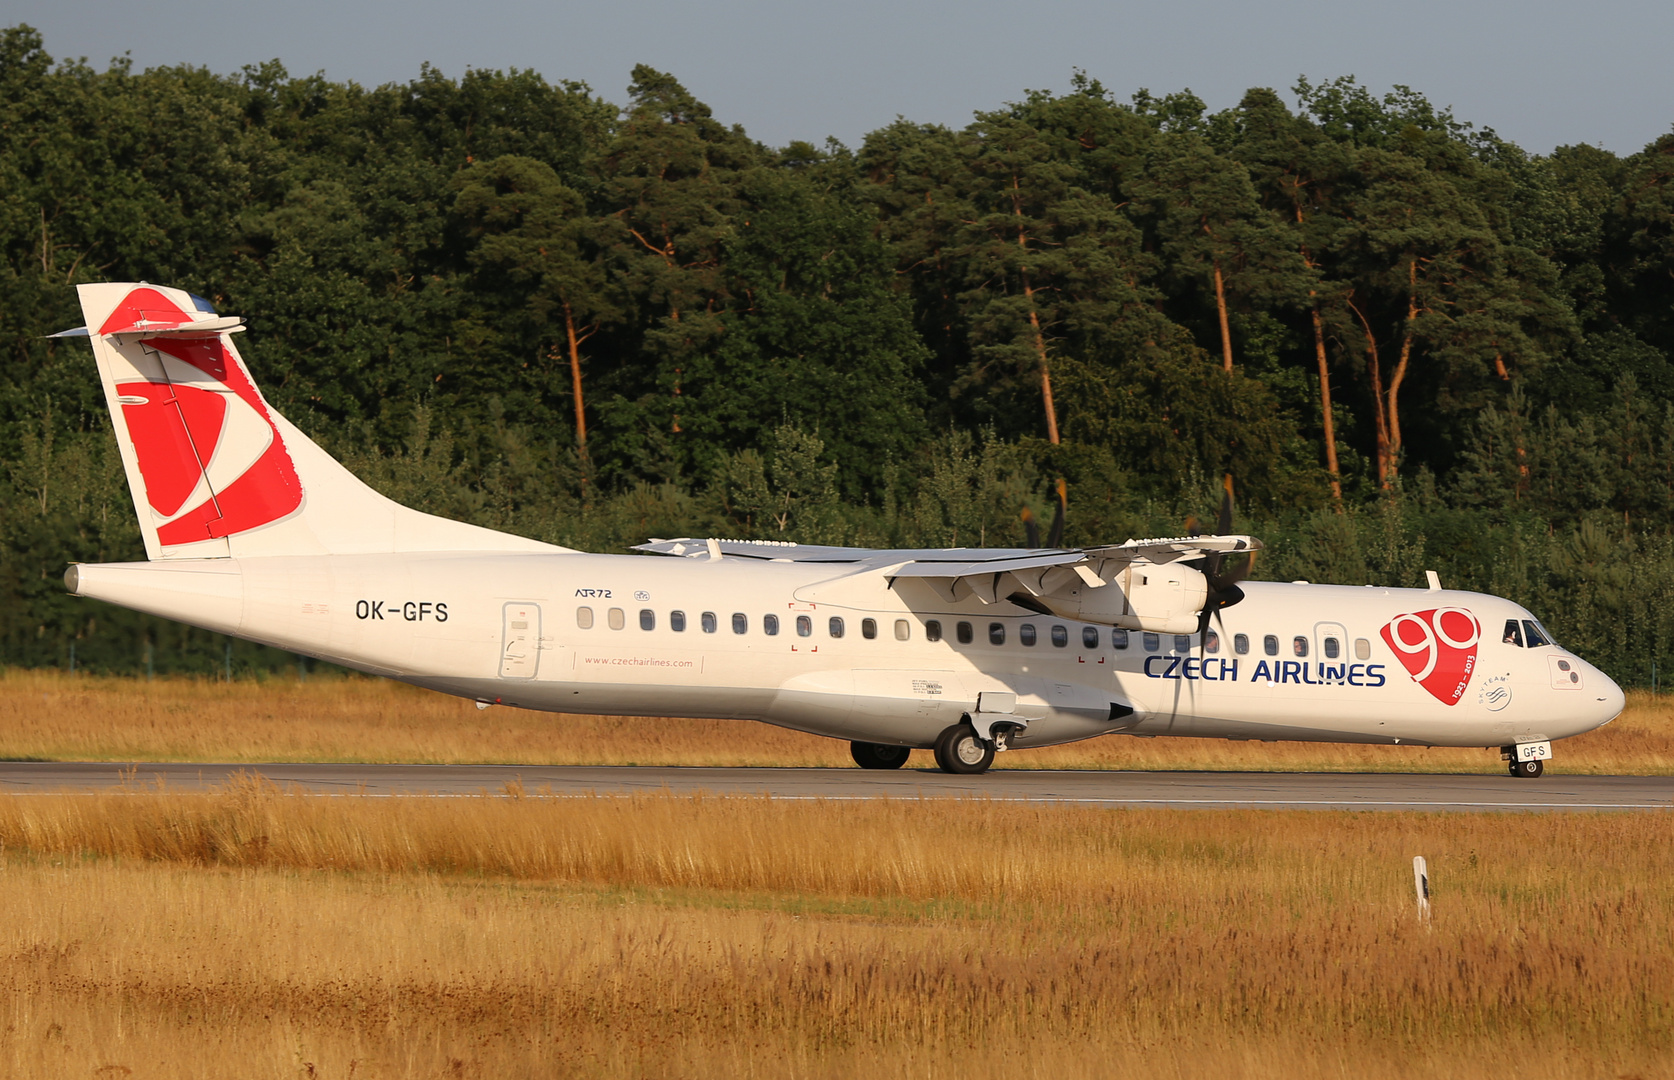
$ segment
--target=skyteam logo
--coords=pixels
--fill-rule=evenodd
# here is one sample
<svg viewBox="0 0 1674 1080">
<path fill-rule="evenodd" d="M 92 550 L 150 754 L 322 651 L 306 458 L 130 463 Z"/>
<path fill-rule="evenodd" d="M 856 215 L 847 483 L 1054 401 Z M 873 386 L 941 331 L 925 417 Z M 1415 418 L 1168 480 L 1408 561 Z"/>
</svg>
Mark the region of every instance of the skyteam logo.
<svg viewBox="0 0 1674 1080">
<path fill-rule="evenodd" d="M 1397 616 L 1381 629 L 1381 635 L 1413 679 L 1438 700 L 1449 706 L 1457 704 L 1469 686 L 1476 661 L 1481 629 L 1473 614 L 1462 608 L 1438 608 Z"/>
</svg>

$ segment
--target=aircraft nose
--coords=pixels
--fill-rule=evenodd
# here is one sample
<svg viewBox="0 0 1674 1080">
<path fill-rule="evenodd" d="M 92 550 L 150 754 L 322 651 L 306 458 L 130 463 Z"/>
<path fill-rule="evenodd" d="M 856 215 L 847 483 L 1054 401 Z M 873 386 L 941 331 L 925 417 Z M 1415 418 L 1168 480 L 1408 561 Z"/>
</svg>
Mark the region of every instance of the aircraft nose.
<svg viewBox="0 0 1674 1080">
<path fill-rule="evenodd" d="M 1596 717 L 1596 726 L 1603 726 L 1620 715 L 1625 706 L 1625 693 L 1612 679 L 1592 665 L 1587 666 L 1592 669 L 1587 673 L 1585 685 L 1595 700 L 1591 711 Z"/>
</svg>

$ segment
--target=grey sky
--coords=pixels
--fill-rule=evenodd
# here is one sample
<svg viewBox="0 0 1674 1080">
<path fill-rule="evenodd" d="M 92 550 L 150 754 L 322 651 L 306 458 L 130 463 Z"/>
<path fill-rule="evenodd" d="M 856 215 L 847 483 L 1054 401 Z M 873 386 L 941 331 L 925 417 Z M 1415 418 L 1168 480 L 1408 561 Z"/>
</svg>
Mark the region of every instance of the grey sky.
<svg viewBox="0 0 1674 1080">
<path fill-rule="evenodd" d="M 211 0 L 0 0 L 0 24 L 30 23 L 42 31 L 55 58 L 85 56 L 96 66 L 127 50 L 138 67 L 188 62 L 227 72 L 276 56 L 293 72 L 371 84 L 412 79 L 425 61 L 456 77 L 467 68 L 533 68 L 550 79 L 582 79 L 610 101 L 623 102 L 631 67 L 640 61 L 673 73 L 721 119 L 772 145 L 833 135 L 850 144 L 896 117 L 962 126 L 974 112 L 1020 97 L 1026 88 L 1065 90 L 1073 68 L 1083 68 L 1123 99 L 1142 86 L 1158 94 L 1189 87 L 1216 109 L 1232 106 L 1250 85 L 1286 91 L 1301 73 L 1315 80 L 1350 73 L 1377 93 L 1404 82 L 1477 126 L 1490 126 L 1534 152 L 1581 141 L 1631 153 L 1674 126 L 1673 4 L 1596 0 L 1592 3 L 1413 0 L 1409 3 L 1189 0 L 1164 3 L 986 0 L 852 0 L 848 2 L 625 0 L 613 4 L 508 0 L 291 0 L 256 4 Z"/>
</svg>

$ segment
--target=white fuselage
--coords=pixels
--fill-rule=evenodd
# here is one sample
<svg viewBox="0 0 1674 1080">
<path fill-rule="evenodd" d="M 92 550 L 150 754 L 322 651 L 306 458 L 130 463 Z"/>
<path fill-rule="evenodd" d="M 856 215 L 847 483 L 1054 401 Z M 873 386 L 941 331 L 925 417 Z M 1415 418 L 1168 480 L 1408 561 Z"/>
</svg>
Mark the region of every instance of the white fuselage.
<svg viewBox="0 0 1674 1080">
<path fill-rule="evenodd" d="M 1028 724 L 1011 739 L 1016 749 L 1062 743 L 1107 733 L 1494 747 L 1562 738 L 1597 728 L 1621 712 L 1623 692 L 1603 673 L 1555 645 L 1527 647 L 1502 641 L 1502 625 L 1534 617 L 1512 602 L 1478 593 L 1245 582 L 1245 601 L 1223 611 L 1214 653 L 1193 638 L 1127 632 L 1125 648 L 1110 627 L 1035 614 L 1007 602 L 947 601 L 922 582 L 834 564 L 560 553 L 447 552 L 230 558 L 80 566 L 73 573 L 77 593 L 478 701 L 560 712 L 753 719 L 841 739 L 924 747 L 991 695 Z M 1462 610 L 1481 628 L 1449 699 L 1414 678 L 1384 633 L 1397 619 L 1440 610 Z"/>
</svg>

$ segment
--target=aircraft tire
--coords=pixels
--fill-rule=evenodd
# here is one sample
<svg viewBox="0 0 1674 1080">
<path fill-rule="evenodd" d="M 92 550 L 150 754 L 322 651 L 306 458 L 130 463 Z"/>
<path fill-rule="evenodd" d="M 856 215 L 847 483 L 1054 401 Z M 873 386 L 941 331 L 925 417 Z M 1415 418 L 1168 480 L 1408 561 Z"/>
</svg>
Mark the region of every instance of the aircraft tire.
<svg viewBox="0 0 1674 1080">
<path fill-rule="evenodd" d="M 1539 778 L 1543 773 L 1543 761 L 1535 760 L 1531 761 L 1513 761 L 1510 766 L 1511 775 L 1520 778 Z"/>
<path fill-rule="evenodd" d="M 911 750 L 907 747 L 856 741 L 851 741 L 850 745 L 852 758 L 862 769 L 899 769 L 907 762 Z"/>
<path fill-rule="evenodd" d="M 935 758 L 939 767 L 945 772 L 964 775 L 979 774 L 985 772 L 993 762 L 995 751 L 981 742 L 969 723 L 959 723 L 948 728 L 938 737 L 934 750 Z"/>
</svg>

